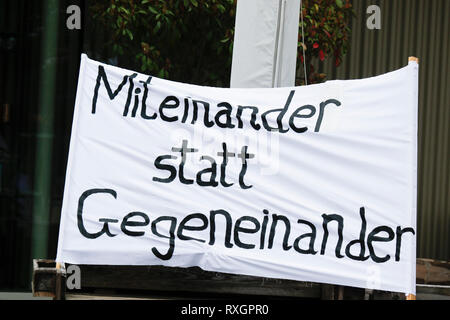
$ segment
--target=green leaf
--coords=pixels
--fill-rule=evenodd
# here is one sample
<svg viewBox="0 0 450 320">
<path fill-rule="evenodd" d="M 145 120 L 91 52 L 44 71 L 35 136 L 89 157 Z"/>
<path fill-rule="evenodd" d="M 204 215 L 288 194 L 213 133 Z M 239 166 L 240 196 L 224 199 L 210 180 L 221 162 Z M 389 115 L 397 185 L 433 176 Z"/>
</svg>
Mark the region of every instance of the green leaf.
<svg viewBox="0 0 450 320">
<path fill-rule="evenodd" d="M 158 73 L 157 77 L 162 78 L 164 78 L 165 73 L 164 70 L 165 69 L 160 69 L 160 71 Z"/>
<path fill-rule="evenodd" d="M 161 22 L 159 21 L 158 21 L 154 29 L 153 28 L 154 33 L 156 33 L 160 30 L 161 26 Z"/>
<path fill-rule="evenodd" d="M 129 36 L 130 40 L 134 40 L 132 39 L 134 38 L 132 33 L 129 29 L 125 29 L 128 36 Z"/>
<path fill-rule="evenodd" d="M 342 0 L 336 0 L 336 5 L 340 8 L 344 7 L 343 6 L 343 4 Z"/>
<path fill-rule="evenodd" d="M 149 11 L 156 15 L 157 14 L 158 14 L 157 10 L 155 10 L 152 6 L 148 6 Z"/>
<path fill-rule="evenodd" d="M 121 7 L 120 6 L 119 11 L 123 12 L 128 15 L 130 14 L 129 10 L 125 9 L 127 8 Z"/>
</svg>

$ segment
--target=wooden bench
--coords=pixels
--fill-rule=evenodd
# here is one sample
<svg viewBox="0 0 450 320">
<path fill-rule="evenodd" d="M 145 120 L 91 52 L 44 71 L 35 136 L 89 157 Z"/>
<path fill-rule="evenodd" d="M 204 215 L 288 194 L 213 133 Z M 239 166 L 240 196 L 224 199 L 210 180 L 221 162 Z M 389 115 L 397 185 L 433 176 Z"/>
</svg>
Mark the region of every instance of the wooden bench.
<svg viewBox="0 0 450 320">
<path fill-rule="evenodd" d="M 57 267 L 54 260 L 34 260 L 32 287 L 34 296 L 45 296 L 57 299 L 162 299 L 197 298 L 210 298 L 219 299 L 223 298 L 258 297 L 305 299 L 347 300 L 380 299 L 405 299 L 405 295 L 401 293 L 390 292 L 307 282 L 239 275 L 205 271 L 197 267 L 183 268 L 156 266 L 118 266 L 80 265 L 81 277 L 81 290 L 67 290 L 66 285 L 67 275 L 65 267 Z M 438 296 L 444 299 L 450 299 L 450 263 L 427 259 L 417 259 L 417 298 Z"/>
</svg>

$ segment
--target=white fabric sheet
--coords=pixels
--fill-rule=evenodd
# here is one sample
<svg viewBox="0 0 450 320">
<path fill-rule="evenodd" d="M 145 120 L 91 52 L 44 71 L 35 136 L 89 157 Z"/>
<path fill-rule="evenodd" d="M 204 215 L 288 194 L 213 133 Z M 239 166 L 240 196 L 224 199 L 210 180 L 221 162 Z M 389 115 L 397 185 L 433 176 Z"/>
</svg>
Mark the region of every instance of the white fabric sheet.
<svg viewBox="0 0 450 320">
<path fill-rule="evenodd" d="M 232 89 L 205 87 L 173 82 L 96 62 L 82 55 L 69 155 L 59 237 L 57 261 L 76 264 L 194 266 L 210 271 L 317 282 L 410 293 L 415 293 L 417 113 L 418 65 L 414 62 L 401 69 L 369 79 L 328 82 L 310 86 L 267 89 Z"/>
</svg>

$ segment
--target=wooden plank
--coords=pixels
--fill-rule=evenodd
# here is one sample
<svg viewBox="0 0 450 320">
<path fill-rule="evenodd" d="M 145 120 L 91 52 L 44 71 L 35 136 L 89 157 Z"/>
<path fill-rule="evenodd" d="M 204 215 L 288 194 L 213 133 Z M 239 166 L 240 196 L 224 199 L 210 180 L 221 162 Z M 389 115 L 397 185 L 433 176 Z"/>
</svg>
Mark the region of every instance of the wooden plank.
<svg viewBox="0 0 450 320">
<path fill-rule="evenodd" d="M 153 298 L 160 296 L 182 296 L 191 297 L 196 294 L 211 294 L 207 297 L 230 295 L 244 295 L 312 298 L 316 299 L 341 300 L 368 299 L 372 300 L 405 299 L 405 295 L 400 293 L 371 290 L 342 286 L 278 279 L 248 276 L 205 271 L 197 267 L 185 268 L 157 266 L 118 266 L 80 265 L 81 275 L 81 291 L 67 292 L 73 294 L 84 293 L 102 290 L 113 293 L 118 290 L 120 294 L 134 291 L 140 293 L 137 295 Z M 40 260 L 39 266 L 35 259 L 33 274 L 33 292 L 35 296 L 50 296 L 64 299 L 65 287 L 64 268 L 57 268 L 55 262 L 51 260 Z M 448 292 L 446 285 L 450 284 L 450 262 L 427 259 L 417 259 L 417 284 L 441 285 L 438 292 L 428 287 L 424 293 L 437 294 L 443 292 Z M 63 274 L 63 278 L 58 278 L 58 272 Z"/>
<path fill-rule="evenodd" d="M 185 268 L 154 266 L 118 266 L 80 265 L 81 273 L 81 286 L 82 290 L 91 288 L 106 289 L 147 290 L 169 292 L 192 292 L 222 294 L 236 294 L 251 295 L 320 298 L 321 292 L 321 285 L 316 283 L 239 275 L 205 271 L 197 267 Z"/>
<path fill-rule="evenodd" d="M 416 282 L 419 284 L 429 284 L 450 285 L 450 262 L 434 260 L 430 259 L 417 259 L 416 270 Z"/>
<path fill-rule="evenodd" d="M 321 300 L 336 300 L 335 296 L 335 292 L 336 286 L 329 284 L 322 284 L 321 287 Z"/>
<path fill-rule="evenodd" d="M 417 299 L 420 300 L 450 300 L 450 286 L 440 285 L 433 285 L 419 284 L 418 283 L 416 292 L 417 294 Z"/>
<path fill-rule="evenodd" d="M 324 300 L 404 300 L 406 296 L 402 293 L 396 292 L 392 292 L 377 290 L 372 290 L 360 288 L 344 286 L 340 286 L 327 284 L 321 284 L 322 292 L 321 299 Z"/>
<path fill-rule="evenodd" d="M 148 296 L 130 295 L 104 294 L 99 294 L 95 293 L 91 294 L 82 293 L 80 294 L 67 294 L 66 296 L 66 300 L 177 300 L 176 298 L 172 297 L 167 297 L 162 299 L 160 298 L 150 297 Z"/>
<path fill-rule="evenodd" d="M 221 295 L 249 295 L 306 298 L 329 300 L 364 300 L 367 291 L 361 288 L 288 280 L 229 274 L 205 271 L 197 267 L 185 268 L 154 266 L 103 266 L 81 265 L 81 286 L 83 290 L 90 289 L 100 289 L 145 290 L 149 291 L 147 297 L 156 297 L 162 294 L 168 296 L 173 295 L 190 296 L 197 293 L 211 293 L 217 297 Z M 370 300 L 400 300 L 406 297 L 401 293 L 372 290 Z M 113 291 L 105 296 L 113 295 Z"/>
<path fill-rule="evenodd" d="M 57 267 L 56 262 L 52 260 L 42 259 L 34 259 L 33 262 L 32 287 L 32 292 L 34 297 L 51 297 L 58 300 L 64 299 L 65 288 L 65 284 L 63 272 L 64 271 Z"/>
</svg>

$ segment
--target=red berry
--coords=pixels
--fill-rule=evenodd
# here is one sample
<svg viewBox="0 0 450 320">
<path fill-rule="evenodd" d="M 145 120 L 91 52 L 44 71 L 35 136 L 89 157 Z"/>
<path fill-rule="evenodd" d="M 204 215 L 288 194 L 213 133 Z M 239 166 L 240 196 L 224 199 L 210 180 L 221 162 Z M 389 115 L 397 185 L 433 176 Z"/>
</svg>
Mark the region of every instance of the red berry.
<svg viewBox="0 0 450 320">
<path fill-rule="evenodd" d="M 320 50 L 319 53 L 319 57 L 321 61 L 323 61 L 325 57 L 323 50 Z"/>
</svg>

